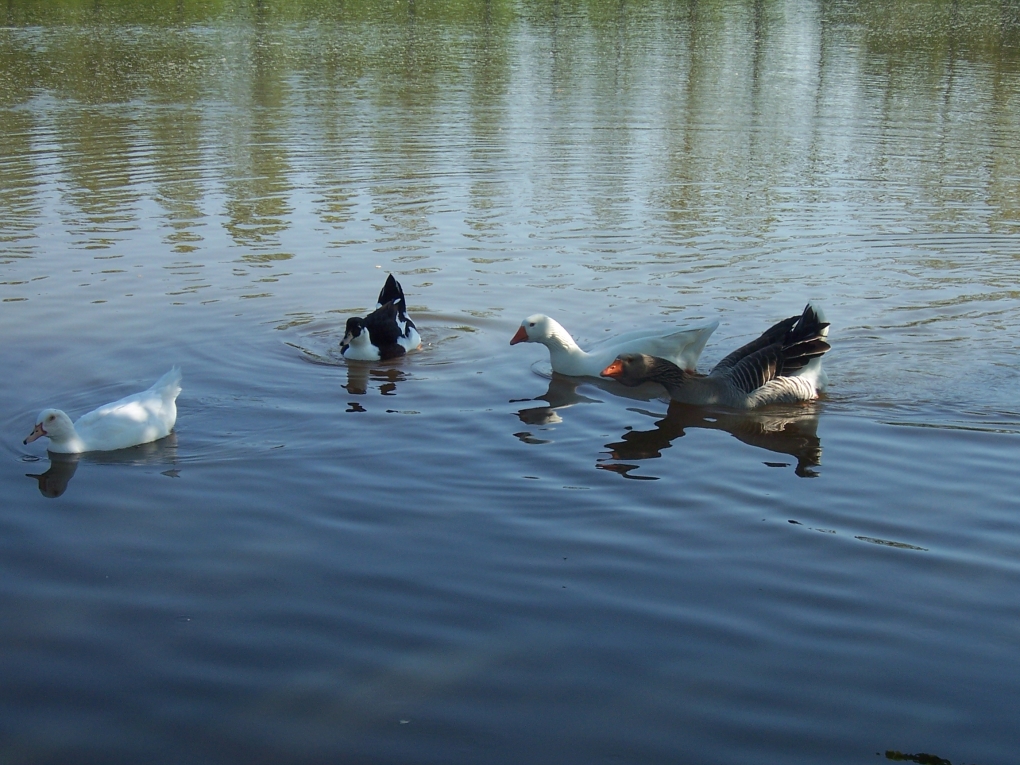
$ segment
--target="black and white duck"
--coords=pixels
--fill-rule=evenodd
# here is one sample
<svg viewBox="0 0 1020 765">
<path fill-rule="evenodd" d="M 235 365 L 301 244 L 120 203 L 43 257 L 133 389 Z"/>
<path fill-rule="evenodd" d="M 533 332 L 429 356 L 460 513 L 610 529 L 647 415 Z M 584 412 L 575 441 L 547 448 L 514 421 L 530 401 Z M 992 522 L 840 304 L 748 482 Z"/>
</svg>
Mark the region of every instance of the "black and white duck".
<svg viewBox="0 0 1020 765">
<path fill-rule="evenodd" d="M 347 321 L 345 335 L 341 343 L 341 352 L 348 360 L 376 361 L 397 358 L 420 347 L 421 339 L 413 321 L 408 317 L 405 296 L 399 283 L 390 273 L 379 295 L 377 309 L 364 317 L 352 317 Z"/>
</svg>

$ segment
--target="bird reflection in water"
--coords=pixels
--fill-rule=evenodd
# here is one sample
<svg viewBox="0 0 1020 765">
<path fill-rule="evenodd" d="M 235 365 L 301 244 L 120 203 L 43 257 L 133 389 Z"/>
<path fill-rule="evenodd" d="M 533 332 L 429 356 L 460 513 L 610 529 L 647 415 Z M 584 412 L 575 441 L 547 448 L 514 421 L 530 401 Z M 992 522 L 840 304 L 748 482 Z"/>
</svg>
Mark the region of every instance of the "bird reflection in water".
<svg viewBox="0 0 1020 765">
<path fill-rule="evenodd" d="M 818 408 L 815 404 L 778 408 L 755 412 L 729 412 L 671 402 L 666 416 L 655 422 L 655 429 L 646 431 L 630 430 L 623 434 L 622 441 L 607 444 L 608 456 L 598 461 L 596 468 L 615 472 L 627 478 L 643 480 L 656 480 L 653 476 L 630 475 L 639 466 L 625 463 L 660 457 L 662 450 L 669 448 L 674 440 L 684 435 L 688 428 L 699 428 L 726 431 L 744 443 L 780 454 L 791 456 L 797 460 L 795 474 L 800 477 L 814 477 L 818 475 L 814 468 L 820 465 L 822 448 L 817 434 Z M 789 463 L 765 462 L 772 467 L 785 467 Z M 636 412 L 650 416 L 658 416 L 645 410 L 631 409 Z"/>
<path fill-rule="evenodd" d="M 78 465 L 80 454 L 64 454 L 50 453 L 51 459 L 49 468 L 42 474 L 26 474 L 26 477 L 37 479 L 40 493 L 46 498 L 56 498 L 61 496 L 66 490 L 68 483 L 74 475 Z"/>
<path fill-rule="evenodd" d="M 517 415 L 524 424 L 539 428 L 557 424 L 563 421 L 559 411 L 578 404 L 603 403 L 602 400 L 586 396 L 578 392 L 578 387 L 583 384 L 637 400 L 646 401 L 664 395 L 664 389 L 659 384 L 649 383 L 631 388 L 625 387 L 614 381 L 594 378 L 576 378 L 553 373 L 547 391 L 543 394 L 531 399 L 514 399 L 509 403 L 519 403 L 535 401 L 544 401 L 546 405 L 530 407 L 518 410 Z M 529 431 L 513 434 L 525 443 L 540 444 L 549 442 L 537 437 Z"/>
<path fill-rule="evenodd" d="M 403 382 L 408 379 L 406 374 L 398 368 L 373 367 L 369 364 L 348 362 L 347 366 L 348 378 L 347 385 L 341 386 L 353 395 L 366 395 L 370 382 L 380 383 L 378 387 L 380 394 L 385 396 L 394 395 L 398 383 Z M 353 411 L 365 411 L 358 408 Z"/>
<path fill-rule="evenodd" d="M 563 422 L 557 411 L 581 403 L 601 403 L 601 401 L 587 397 L 577 392 L 578 380 L 553 373 L 547 392 L 532 399 L 513 399 L 511 403 L 534 401 L 544 401 L 546 405 L 525 408 L 518 411 L 518 416 L 523 423 L 539 427 Z"/>
<path fill-rule="evenodd" d="M 177 468 L 177 434 L 173 432 L 161 440 L 125 449 L 106 452 L 87 452 L 83 454 L 67 454 L 47 452 L 50 459 L 50 466 L 44 473 L 24 475 L 37 480 L 40 493 L 46 498 L 58 498 L 64 494 L 80 463 L 84 462 L 101 465 L 168 465 L 169 469 L 161 473 L 169 477 L 179 477 L 180 472 Z"/>
</svg>

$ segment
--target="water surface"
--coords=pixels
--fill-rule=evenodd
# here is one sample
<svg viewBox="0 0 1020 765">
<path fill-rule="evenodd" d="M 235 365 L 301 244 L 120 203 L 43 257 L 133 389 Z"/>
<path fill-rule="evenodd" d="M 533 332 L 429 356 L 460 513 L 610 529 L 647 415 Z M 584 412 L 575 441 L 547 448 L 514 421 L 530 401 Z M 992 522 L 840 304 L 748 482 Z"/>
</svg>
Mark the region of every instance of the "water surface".
<svg viewBox="0 0 1020 765">
<path fill-rule="evenodd" d="M 3 515 L 0 520 L 0 760 L 11 763 L 69 762 L 876 762 L 890 749 L 982 765 L 1015 760 L 1020 530 L 1016 509 L 1020 200 L 1020 18 L 1010 3 L 565 3 L 148 4 L 13 3 L 0 13 L 0 328 Z M 592 381 L 550 379 L 544 348 L 508 342 L 525 315 L 548 312 L 588 345 L 631 329 L 720 321 L 702 367 L 812 300 L 832 321 L 828 395 L 818 403 L 742 415 L 674 406 Z M 148 385 L 176 362 L 185 370 L 177 430 L 169 440 L 121 452 L 50 460 L 43 442 L 22 446 L 39 409 L 56 404 L 73 416 Z M 369 310 L 388 272 L 400 279 L 425 342 L 422 351 L 392 364 L 347 364 L 337 350 L 346 317 Z"/>
</svg>

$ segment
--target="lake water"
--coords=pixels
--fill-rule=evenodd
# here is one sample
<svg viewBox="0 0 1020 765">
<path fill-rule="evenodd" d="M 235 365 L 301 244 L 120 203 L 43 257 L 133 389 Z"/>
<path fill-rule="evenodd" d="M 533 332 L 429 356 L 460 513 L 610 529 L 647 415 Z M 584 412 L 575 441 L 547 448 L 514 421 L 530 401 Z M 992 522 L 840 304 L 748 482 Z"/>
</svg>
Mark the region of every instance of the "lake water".
<svg viewBox="0 0 1020 765">
<path fill-rule="evenodd" d="M 1020 666 L 1020 486 L 1020 10 L 1010 2 L 368 2 L 12 3 L 0 11 L 0 426 L 0 763 L 871 763 L 928 752 L 957 765 L 1015 763 Z M 830 319 L 829 394 L 816 404 L 743 414 L 672 406 L 593 381 L 550 379 L 544 347 L 508 344 L 522 318 L 537 311 L 555 316 L 586 346 L 630 329 L 720 321 L 702 368 L 812 300 Z M 175 363 L 185 372 L 175 435 L 144 448 L 50 460 L 43 440 L 23 447 L 40 408 L 57 405 L 74 416 L 148 385 Z M 388 272 L 400 279 L 425 342 L 421 352 L 389 364 L 347 364 L 338 351 L 346 317 L 367 312 Z"/>
</svg>

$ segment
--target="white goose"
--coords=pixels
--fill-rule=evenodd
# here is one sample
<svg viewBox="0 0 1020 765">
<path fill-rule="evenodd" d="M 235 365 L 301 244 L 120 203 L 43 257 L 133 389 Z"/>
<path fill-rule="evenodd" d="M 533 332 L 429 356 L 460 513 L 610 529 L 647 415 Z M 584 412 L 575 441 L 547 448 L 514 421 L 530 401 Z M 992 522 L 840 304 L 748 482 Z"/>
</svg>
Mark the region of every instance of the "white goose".
<svg viewBox="0 0 1020 765">
<path fill-rule="evenodd" d="M 561 375 L 598 377 L 606 366 L 621 354 L 642 353 L 666 359 L 684 369 L 693 370 L 709 337 L 718 326 L 717 320 L 703 326 L 664 334 L 655 330 L 642 330 L 626 333 L 606 341 L 589 352 L 582 350 L 563 326 L 546 315 L 536 314 L 525 319 L 509 343 L 513 345 L 523 342 L 541 343 L 549 349 L 552 370 Z"/>
<path fill-rule="evenodd" d="M 48 450 L 55 453 L 74 453 L 117 450 L 157 440 L 169 435 L 176 421 L 176 399 L 181 390 L 181 371 L 175 366 L 148 389 L 100 407 L 82 416 L 73 424 L 69 416 L 59 409 L 45 409 L 40 413 L 33 432 L 24 440 L 24 445 L 44 436 L 50 439 Z"/>
<path fill-rule="evenodd" d="M 802 314 L 778 322 L 756 339 L 728 355 L 707 375 L 681 369 L 671 361 L 645 354 L 623 354 L 603 370 L 602 376 L 615 379 L 626 385 L 635 386 L 647 381 L 657 382 L 664 386 L 674 401 L 696 405 L 716 405 L 740 409 L 748 409 L 772 403 L 792 403 L 816 399 L 828 382 L 821 364 L 821 356 L 831 348 L 826 341 L 829 326 L 819 310 L 808 304 Z"/>
</svg>

